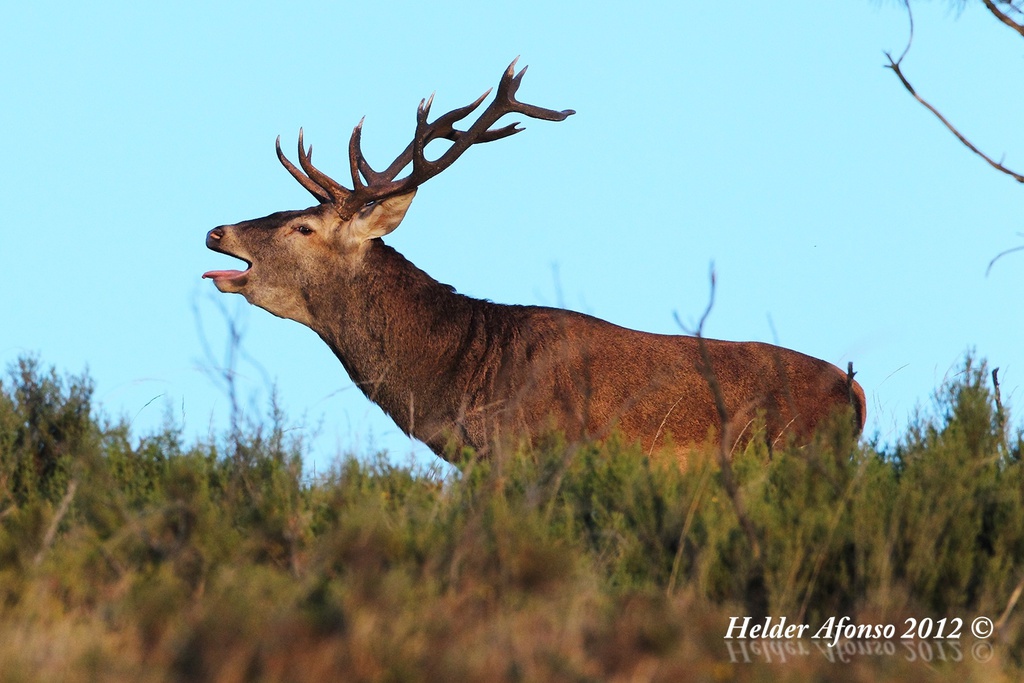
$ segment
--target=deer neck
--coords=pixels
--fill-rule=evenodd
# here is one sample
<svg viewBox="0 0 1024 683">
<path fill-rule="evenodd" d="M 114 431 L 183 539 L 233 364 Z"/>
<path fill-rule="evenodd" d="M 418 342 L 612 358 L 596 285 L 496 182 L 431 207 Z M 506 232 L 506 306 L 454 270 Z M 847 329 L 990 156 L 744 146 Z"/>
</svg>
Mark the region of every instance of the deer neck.
<svg viewBox="0 0 1024 683">
<path fill-rule="evenodd" d="M 472 332 L 475 309 L 489 304 L 455 293 L 451 288 L 436 281 L 378 239 L 371 242 L 358 271 L 324 284 L 322 290 L 308 295 L 312 317 L 310 325 L 335 353 L 356 385 L 391 417 L 403 431 L 425 441 L 435 438 L 438 425 L 451 423 L 455 416 L 439 414 L 454 401 L 462 386 L 460 350 L 472 345 L 467 338 Z"/>
</svg>

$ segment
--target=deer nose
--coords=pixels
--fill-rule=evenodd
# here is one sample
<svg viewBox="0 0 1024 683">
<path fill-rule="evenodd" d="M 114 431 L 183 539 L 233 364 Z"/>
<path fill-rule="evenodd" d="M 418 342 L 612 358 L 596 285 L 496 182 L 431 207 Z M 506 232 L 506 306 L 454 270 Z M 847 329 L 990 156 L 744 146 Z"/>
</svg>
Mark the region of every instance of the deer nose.
<svg viewBox="0 0 1024 683">
<path fill-rule="evenodd" d="M 209 231 L 206 241 L 207 248 L 212 248 L 219 243 L 224 235 L 223 227 L 217 227 Z"/>
</svg>

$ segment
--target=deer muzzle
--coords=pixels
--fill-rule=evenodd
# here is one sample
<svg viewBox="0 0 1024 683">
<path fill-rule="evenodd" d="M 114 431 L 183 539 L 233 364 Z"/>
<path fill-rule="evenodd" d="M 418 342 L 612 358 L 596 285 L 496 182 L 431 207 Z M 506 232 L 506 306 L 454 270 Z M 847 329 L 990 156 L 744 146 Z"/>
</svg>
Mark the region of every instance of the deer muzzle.
<svg viewBox="0 0 1024 683">
<path fill-rule="evenodd" d="M 248 281 L 248 267 L 245 271 L 233 270 L 223 270 L 207 271 L 201 276 L 205 279 L 212 279 L 219 290 L 225 292 L 237 292 Z M 251 267 L 251 262 L 247 259 L 225 249 L 222 243 L 225 233 L 223 226 L 219 226 L 209 231 L 206 240 L 206 246 L 210 249 L 245 261 L 247 266 Z"/>
</svg>

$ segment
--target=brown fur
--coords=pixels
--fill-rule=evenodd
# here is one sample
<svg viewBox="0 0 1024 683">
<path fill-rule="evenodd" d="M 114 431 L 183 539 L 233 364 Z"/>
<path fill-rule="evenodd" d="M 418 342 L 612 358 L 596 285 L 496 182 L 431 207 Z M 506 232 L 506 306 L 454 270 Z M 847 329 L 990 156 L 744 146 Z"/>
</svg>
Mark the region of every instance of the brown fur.
<svg viewBox="0 0 1024 683">
<path fill-rule="evenodd" d="M 865 424 L 863 390 L 835 366 L 799 353 L 761 343 L 737 343 L 632 331 L 586 315 L 552 308 L 499 305 L 462 296 L 433 280 L 379 240 L 400 225 L 419 185 L 446 169 L 473 144 L 501 139 L 521 131 L 517 124 L 497 128 L 500 118 L 512 113 L 547 121 L 565 121 L 574 111 L 546 109 L 515 99 L 526 69 L 515 72 L 515 60 L 502 75 L 492 102 L 463 130 L 455 126 L 481 105 L 487 95 L 429 121 L 432 97 L 419 105 L 415 138 L 384 172 L 374 171 L 361 154 L 361 123 L 353 130 L 349 146 L 350 190 L 317 169 L 299 131 L 297 168 L 276 145 L 278 158 L 291 175 L 320 202 L 319 206 L 216 228 L 207 235 L 208 247 L 247 260 L 248 271 L 209 271 L 219 291 L 236 293 L 276 315 L 298 321 L 315 330 L 339 358 L 353 381 L 409 434 L 425 442 L 441 457 L 463 446 L 484 453 L 498 441 L 517 441 L 554 428 L 573 440 L 603 437 L 616 428 L 650 452 L 671 442 L 682 459 L 688 446 L 716 432 L 726 446 L 750 436 L 750 422 L 763 414 L 769 444 L 791 437 L 804 442 L 828 414 L 852 403 L 858 430 Z M 443 138 L 451 143 L 439 156 L 429 160 L 423 151 L 431 141 Z M 409 175 L 397 177 L 410 164 Z"/>
<path fill-rule="evenodd" d="M 731 441 L 749 438 L 749 424 L 758 413 L 764 414 L 770 444 L 790 437 L 806 443 L 815 427 L 836 410 L 852 404 L 858 429 L 864 425 L 865 401 L 861 387 L 833 364 L 765 343 L 719 341 L 632 331 L 587 315 L 546 307 L 500 305 L 460 295 L 429 277 L 378 238 L 398 226 L 412 197 L 412 193 L 383 201 L 365 215 L 344 221 L 327 203 L 301 212 L 286 212 L 211 231 L 208 246 L 253 263 L 243 277 L 226 278 L 223 271 L 211 274 L 220 290 L 241 293 L 252 303 L 310 326 L 331 347 L 354 382 L 404 430 L 444 457 L 450 447 L 468 446 L 485 453 L 497 439 L 527 439 L 553 427 L 571 439 L 600 438 L 616 428 L 649 451 L 673 442 L 681 459 L 691 444 L 704 441 L 712 430 Z M 702 360 L 702 342 L 730 421 L 723 429 Z"/>
</svg>

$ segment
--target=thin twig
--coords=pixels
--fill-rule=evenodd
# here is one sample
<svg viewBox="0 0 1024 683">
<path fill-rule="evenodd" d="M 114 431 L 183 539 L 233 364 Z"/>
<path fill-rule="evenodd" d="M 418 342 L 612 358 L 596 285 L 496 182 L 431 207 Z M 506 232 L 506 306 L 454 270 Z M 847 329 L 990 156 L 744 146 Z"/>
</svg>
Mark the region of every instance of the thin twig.
<svg viewBox="0 0 1024 683">
<path fill-rule="evenodd" d="M 889 60 L 888 68 L 892 69 L 906 89 L 921 104 L 935 115 L 960 142 L 998 171 L 1010 176 L 1018 182 L 1024 183 L 1024 174 L 1017 173 L 991 158 L 979 149 L 972 143 L 932 105 L 918 94 L 903 74 L 899 62 L 892 59 L 888 52 L 884 54 Z"/>
<path fill-rule="evenodd" d="M 658 429 L 656 431 L 648 453 L 648 457 L 652 456 L 656 447 L 658 438 L 672 413 L 682 400 L 687 397 L 685 393 L 678 398 L 668 411 L 659 425 Z"/>
<path fill-rule="evenodd" d="M 991 0 L 983 0 L 986 7 L 997 19 L 1024 37 L 1024 25 L 1021 24 L 1014 21 L 997 7 Z"/>
<path fill-rule="evenodd" d="M 993 392 L 996 409 L 996 416 L 1000 433 L 1001 442 L 1004 452 L 1010 452 L 1008 428 L 1004 407 L 1001 398 L 1001 392 L 998 374 L 999 368 L 992 369 Z"/>
<path fill-rule="evenodd" d="M 914 37 L 914 19 L 909 0 L 905 0 L 905 4 L 907 11 L 909 25 L 908 42 L 896 63 L 901 63 L 908 53 L 911 47 Z"/>
<path fill-rule="evenodd" d="M 913 39 L 913 22 L 909 0 L 906 3 L 908 14 L 911 18 L 911 27 L 910 38 L 906 47 L 898 59 L 894 60 L 889 52 L 884 53 L 889 62 L 885 67 L 891 69 L 896 75 L 907 91 L 921 104 L 937 117 L 957 139 L 969 149 L 984 160 L 995 169 L 1014 178 L 1017 182 L 1024 183 L 1024 175 L 1016 172 L 1008 168 L 1001 163 L 996 161 L 984 153 L 971 142 L 931 104 L 919 95 L 903 73 L 901 69 L 901 63 L 908 53 Z M 1007 17 L 1010 25 L 1017 25 Z M 985 0 L 987 6 L 991 4 L 989 0 Z"/>
<path fill-rule="evenodd" d="M 853 361 L 848 361 L 847 378 L 847 387 L 848 399 L 852 405 L 854 402 L 854 394 L 853 389 L 854 379 L 856 374 L 853 368 Z"/>
<path fill-rule="evenodd" d="M 1004 611 L 996 622 L 993 630 L 997 633 L 1002 630 L 1009 616 L 1019 599 L 1024 588 L 1024 576 L 1012 592 Z"/>
<path fill-rule="evenodd" d="M 999 367 L 993 369 L 991 375 L 992 375 L 994 395 L 997 411 L 997 416 L 1000 420 L 1002 422 L 1004 414 L 1002 402 L 1001 400 L 1000 385 L 998 377 Z"/>
<path fill-rule="evenodd" d="M 1003 251 L 995 256 L 989 263 L 985 273 L 986 277 L 988 276 L 992 268 L 998 259 L 1006 255 L 1019 251 L 1024 250 L 1024 245 L 1020 245 Z"/>
<path fill-rule="evenodd" d="M 688 332 L 697 338 L 700 360 L 697 368 L 706 381 L 713 396 L 721 427 L 719 438 L 718 457 L 723 485 L 729 497 L 741 527 L 747 537 L 755 561 L 760 562 L 761 550 L 756 531 L 746 512 L 745 504 L 740 496 L 732 468 L 727 441 L 727 435 L 730 419 L 721 388 L 716 376 L 703 334 L 703 327 L 713 307 L 716 281 L 713 265 L 710 274 L 710 292 L 708 305 L 700 319 L 696 331 Z"/>
<path fill-rule="evenodd" d="M 72 479 L 69 484 L 66 492 L 44 536 L 41 546 L 34 559 L 34 564 L 39 565 L 47 551 L 53 543 L 60 523 L 66 514 L 68 510 L 77 489 L 77 480 Z"/>
</svg>

